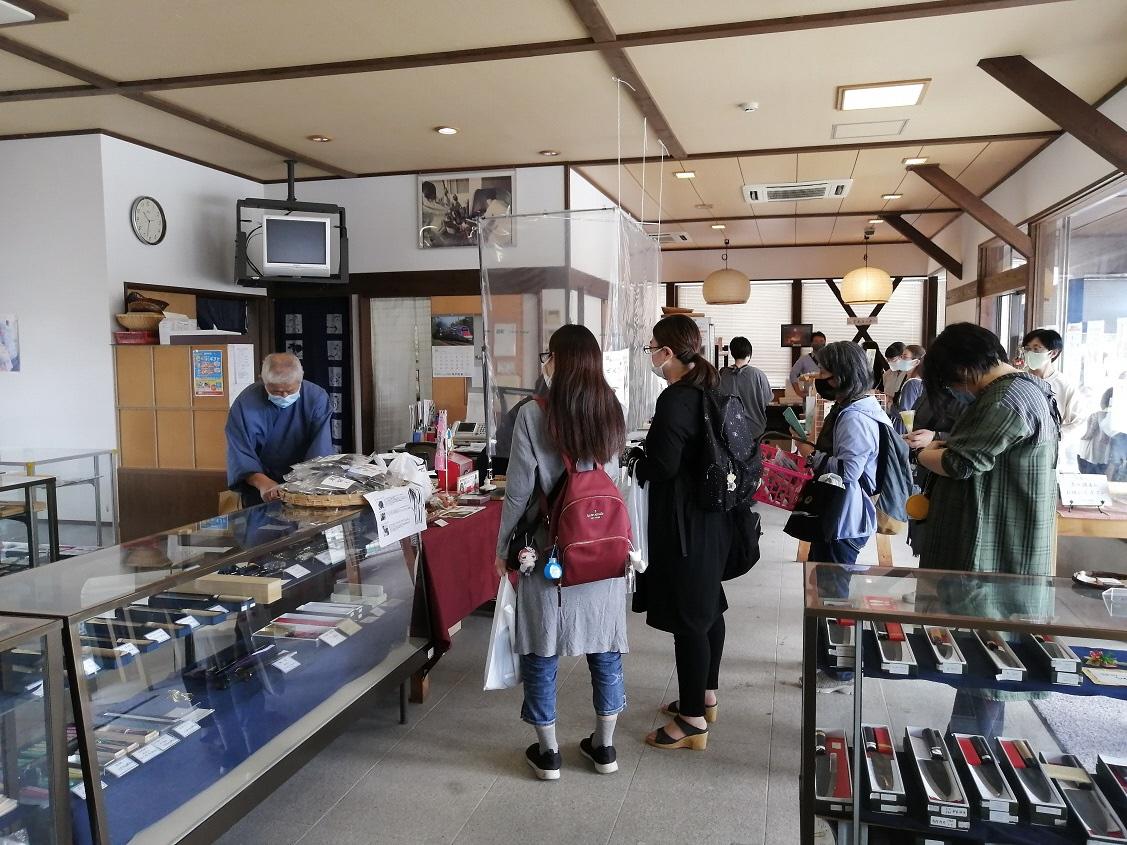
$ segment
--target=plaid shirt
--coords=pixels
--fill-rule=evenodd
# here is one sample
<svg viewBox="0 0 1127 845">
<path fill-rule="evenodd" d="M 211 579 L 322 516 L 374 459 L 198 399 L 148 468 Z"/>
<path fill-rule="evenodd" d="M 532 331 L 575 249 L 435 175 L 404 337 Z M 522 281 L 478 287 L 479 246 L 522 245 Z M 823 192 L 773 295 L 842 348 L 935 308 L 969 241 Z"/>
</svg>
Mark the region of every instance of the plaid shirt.
<svg viewBox="0 0 1127 845">
<path fill-rule="evenodd" d="M 942 464 L 949 477 L 936 476 L 931 493 L 929 515 L 922 525 L 921 568 L 1040 575 L 1050 575 L 1056 504 L 1055 485 L 1060 416 L 1045 383 L 1024 374 L 1012 374 L 995 379 L 958 420 L 948 438 Z"/>
</svg>

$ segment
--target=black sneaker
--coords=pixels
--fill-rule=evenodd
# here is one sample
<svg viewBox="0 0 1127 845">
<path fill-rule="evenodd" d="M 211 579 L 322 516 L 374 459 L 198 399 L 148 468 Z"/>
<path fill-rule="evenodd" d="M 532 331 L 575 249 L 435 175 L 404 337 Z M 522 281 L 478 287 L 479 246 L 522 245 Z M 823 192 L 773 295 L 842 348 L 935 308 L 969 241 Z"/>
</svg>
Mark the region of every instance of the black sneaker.
<svg viewBox="0 0 1127 845">
<path fill-rule="evenodd" d="M 582 740 L 580 744 L 580 752 L 593 763 L 596 771 L 601 774 L 608 774 L 617 772 L 618 766 L 616 759 L 616 752 L 613 746 L 593 747 L 593 735 Z"/>
<path fill-rule="evenodd" d="M 556 780 L 560 779 L 561 761 L 561 756 L 558 750 L 544 753 L 539 752 L 539 742 L 535 742 L 526 749 L 525 755 L 527 762 L 540 780 Z"/>
</svg>

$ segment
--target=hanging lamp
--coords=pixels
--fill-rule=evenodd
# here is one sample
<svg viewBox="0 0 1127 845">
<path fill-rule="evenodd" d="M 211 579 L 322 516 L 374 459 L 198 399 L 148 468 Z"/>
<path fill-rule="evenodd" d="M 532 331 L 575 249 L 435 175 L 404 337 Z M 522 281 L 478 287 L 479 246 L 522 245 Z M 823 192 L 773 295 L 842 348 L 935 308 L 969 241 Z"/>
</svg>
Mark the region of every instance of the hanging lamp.
<svg viewBox="0 0 1127 845">
<path fill-rule="evenodd" d="M 843 301 L 848 304 L 874 305 L 888 302 L 894 290 L 892 280 L 888 273 L 878 268 L 870 267 L 868 263 L 868 241 L 875 231 L 871 226 L 864 230 L 865 251 L 863 267 L 852 270 L 843 277 L 841 291 Z"/>
<path fill-rule="evenodd" d="M 750 296 L 750 281 L 747 275 L 737 270 L 728 268 L 727 264 L 729 239 L 725 239 L 723 257 L 724 269 L 713 271 L 704 280 L 702 290 L 704 301 L 708 304 L 720 305 L 733 304 L 743 304 L 747 302 Z"/>
</svg>

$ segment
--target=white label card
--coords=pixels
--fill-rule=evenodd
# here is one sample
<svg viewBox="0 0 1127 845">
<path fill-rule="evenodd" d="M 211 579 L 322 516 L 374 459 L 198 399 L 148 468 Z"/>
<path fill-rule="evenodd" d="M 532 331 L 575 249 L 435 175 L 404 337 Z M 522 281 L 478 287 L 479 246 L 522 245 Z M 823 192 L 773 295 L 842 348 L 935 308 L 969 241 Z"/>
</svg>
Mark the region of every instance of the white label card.
<svg viewBox="0 0 1127 845">
<path fill-rule="evenodd" d="M 120 643 L 117 647 L 120 652 L 125 655 L 138 655 L 140 652 L 135 644 L 128 642 L 126 643 Z"/>
<path fill-rule="evenodd" d="M 160 748 L 164 752 L 179 743 L 179 739 L 171 734 L 163 734 L 151 743 L 152 746 Z"/>
<path fill-rule="evenodd" d="M 177 624 L 186 625 L 192 629 L 199 627 L 200 623 L 194 616 L 189 615 L 175 620 Z"/>
<path fill-rule="evenodd" d="M 71 788 L 71 792 L 82 800 L 86 800 L 87 798 L 86 786 L 84 782 L 78 784 Z M 104 781 L 100 781 L 101 788 L 104 789 L 108 786 Z"/>
<path fill-rule="evenodd" d="M 287 674 L 300 666 L 300 663 L 292 656 L 287 656 L 273 662 L 272 665 L 284 674 Z"/>
<path fill-rule="evenodd" d="M 84 671 L 87 677 L 97 674 L 100 668 L 95 660 L 91 656 L 84 659 L 83 664 Z"/>
<path fill-rule="evenodd" d="M 163 748 L 157 747 L 155 742 L 138 749 L 132 755 L 134 759 L 141 763 L 146 763 L 163 753 Z"/>
<path fill-rule="evenodd" d="M 299 578 L 309 574 L 311 571 L 298 564 L 295 564 L 285 569 L 284 572 L 294 578 Z"/>
<path fill-rule="evenodd" d="M 961 664 L 944 663 L 939 665 L 940 670 L 942 673 L 953 674 L 961 674 Z"/>
<path fill-rule="evenodd" d="M 346 640 L 345 636 L 335 629 L 331 629 L 318 637 L 319 640 L 322 641 L 331 647 L 335 647 Z"/>
<path fill-rule="evenodd" d="M 1019 682 L 1023 681 L 1023 671 L 1016 669 L 1003 669 L 998 676 L 998 680 L 1002 681 Z"/>
<path fill-rule="evenodd" d="M 434 525 L 438 527 L 445 527 L 449 524 L 446 520 L 442 519 L 438 519 L 434 521 Z"/>
<path fill-rule="evenodd" d="M 350 636 L 354 635 L 362 630 L 360 626 L 350 619 L 345 618 L 341 620 L 335 628 L 346 635 Z"/>
<path fill-rule="evenodd" d="M 351 474 L 358 475 L 362 477 L 374 477 L 386 474 L 387 470 L 386 466 L 382 467 L 374 464 L 354 464 L 348 470 Z"/>
<path fill-rule="evenodd" d="M 957 823 L 955 819 L 942 816 L 932 816 L 929 821 L 933 827 L 938 827 L 950 829 L 956 829 Z"/>
<path fill-rule="evenodd" d="M 228 609 L 222 605 L 215 605 L 207 609 L 209 610 L 222 613 L 229 613 Z"/>
<path fill-rule="evenodd" d="M 889 665 L 889 671 L 891 674 L 904 675 L 909 675 L 909 667 L 907 664 L 895 663 Z"/>
<path fill-rule="evenodd" d="M 941 814 L 950 817 L 967 818 L 969 814 L 969 810 L 967 807 L 953 806 L 945 806 L 941 808 Z"/>
<path fill-rule="evenodd" d="M 156 643 L 163 643 L 171 639 L 170 635 L 163 629 L 158 629 L 145 634 L 145 638 Z"/>
<path fill-rule="evenodd" d="M 989 808 L 992 813 L 1003 813 L 1008 815 L 1009 807 L 1009 802 L 1001 800 L 993 800 L 989 802 Z"/>
<path fill-rule="evenodd" d="M 124 757 L 106 766 L 105 770 L 114 776 L 119 778 L 139 767 L 139 763 L 128 757 Z"/>
<path fill-rule="evenodd" d="M 187 721 L 173 726 L 172 730 L 181 737 L 186 738 L 201 729 L 198 723 L 191 721 Z"/>
<path fill-rule="evenodd" d="M 1007 812 L 1005 811 L 995 811 L 991 810 L 989 814 L 989 821 L 997 823 L 1013 823 L 1016 819 Z"/>
<path fill-rule="evenodd" d="M 354 482 L 347 478 L 335 475 L 326 478 L 318 485 L 319 487 L 332 490 L 342 490 L 347 489 L 353 486 Z"/>
</svg>

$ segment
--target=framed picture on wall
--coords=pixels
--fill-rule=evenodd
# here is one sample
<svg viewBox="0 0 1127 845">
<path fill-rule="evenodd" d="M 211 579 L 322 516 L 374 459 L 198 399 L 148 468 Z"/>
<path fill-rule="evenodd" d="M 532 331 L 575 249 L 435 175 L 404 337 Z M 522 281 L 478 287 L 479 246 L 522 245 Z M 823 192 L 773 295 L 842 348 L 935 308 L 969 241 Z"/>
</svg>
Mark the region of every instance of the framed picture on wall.
<svg viewBox="0 0 1127 845">
<path fill-rule="evenodd" d="M 781 346 L 785 348 L 798 348 L 810 346 L 812 342 L 813 324 L 801 323 L 803 324 L 781 324 Z"/>
<path fill-rule="evenodd" d="M 506 217 L 514 213 L 514 170 L 476 173 L 419 174 L 417 183 L 418 213 L 417 227 L 419 248 L 460 247 L 476 246 L 479 227 L 488 232 L 491 241 L 504 246 L 513 245 L 513 226 L 499 221 L 490 222 L 492 218 Z"/>
</svg>

